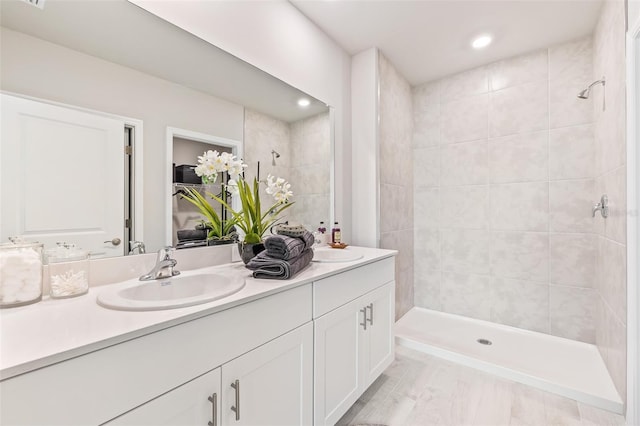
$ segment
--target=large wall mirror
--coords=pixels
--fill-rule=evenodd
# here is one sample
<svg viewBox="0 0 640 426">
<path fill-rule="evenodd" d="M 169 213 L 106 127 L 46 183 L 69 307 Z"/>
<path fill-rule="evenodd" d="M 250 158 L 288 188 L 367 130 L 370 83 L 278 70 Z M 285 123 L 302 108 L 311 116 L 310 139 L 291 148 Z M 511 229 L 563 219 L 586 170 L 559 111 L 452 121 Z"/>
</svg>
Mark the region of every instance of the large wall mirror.
<svg viewBox="0 0 640 426">
<path fill-rule="evenodd" d="M 249 166 L 248 173 L 255 173 L 259 162 L 261 179 L 270 173 L 291 181 L 295 204 L 285 218 L 315 228 L 321 220 L 327 223 L 333 218 L 333 121 L 331 107 L 125 0 L 97 1 L 48 0 L 42 9 L 20 0 L 0 1 L 1 26 L 0 49 L 0 87 L 2 94 L 3 123 L 17 123 L 11 131 L 3 130 L 0 154 L 3 169 L 0 178 L 0 238 L 19 233 L 50 245 L 57 241 L 70 239 L 81 245 L 93 245 L 79 237 L 92 234 L 98 246 L 89 248 L 99 257 L 128 254 L 128 240 L 143 240 L 149 252 L 175 240 L 167 225 L 176 222 L 188 226 L 199 218 L 195 212 L 174 220 L 170 198 L 175 192 L 168 180 L 176 161 L 183 165 L 196 164 L 197 158 L 190 159 L 189 148 L 176 155 L 168 149 L 170 129 L 181 129 L 176 145 L 190 144 L 187 135 L 207 135 L 193 140 L 199 152 L 209 140 L 236 141 L 238 153 Z M 299 107 L 298 100 L 306 99 L 310 104 Z M 108 220 L 116 227 L 107 229 Z"/>
</svg>

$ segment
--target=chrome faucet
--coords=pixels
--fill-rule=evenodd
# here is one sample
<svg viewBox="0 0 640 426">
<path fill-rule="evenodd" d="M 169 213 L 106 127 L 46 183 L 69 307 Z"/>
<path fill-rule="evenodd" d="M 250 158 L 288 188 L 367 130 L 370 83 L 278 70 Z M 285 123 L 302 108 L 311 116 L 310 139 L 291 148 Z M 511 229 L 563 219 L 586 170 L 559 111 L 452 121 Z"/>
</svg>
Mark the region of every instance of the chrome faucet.
<svg viewBox="0 0 640 426">
<path fill-rule="evenodd" d="M 130 248 L 129 255 L 131 255 L 135 254 L 135 251 L 138 250 L 138 254 L 145 254 L 146 252 L 145 244 L 141 241 L 130 241 Z"/>
<path fill-rule="evenodd" d="M 169 246 L 159 249 L 156 264 L 152 270 L 149 273 L 144 275 L 139 278 L 140 281 L 156 280 L 160 279 L 169 278 L 180 274 L 180 272 L 174 269 L 177 263 L 175 259 L 171 258 L 171 253 L 174 247 Z"/>
</svg>

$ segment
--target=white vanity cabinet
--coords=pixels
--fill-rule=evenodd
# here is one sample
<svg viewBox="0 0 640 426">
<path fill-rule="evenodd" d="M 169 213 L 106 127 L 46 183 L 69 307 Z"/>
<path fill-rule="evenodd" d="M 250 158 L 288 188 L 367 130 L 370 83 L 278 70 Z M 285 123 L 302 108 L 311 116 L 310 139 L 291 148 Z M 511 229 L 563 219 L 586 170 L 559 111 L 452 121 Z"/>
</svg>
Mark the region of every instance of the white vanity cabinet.
<svg viewBox="0 0 640 426">
<path fill-rule="evenodd" d="M 394 347 L 393 332 L 395 299 L 394 268 L 393 259 L 387 259 L 345 273 L 337 276 L 314 282 L 314 425 L 334 425 L 340 418 L 367 388 L 391 363 L 394 357 Z"/>
<path fill-rule="evenodd" d="M 311 322 L 265 344 L 225 364 L 107 423 L 110 426 L 168 426 L 207 425 L 211 426 L 272 424 L 285 425 L 307 425 L 312 423 L 312 361 L 313 329 Z"/>
</svg>

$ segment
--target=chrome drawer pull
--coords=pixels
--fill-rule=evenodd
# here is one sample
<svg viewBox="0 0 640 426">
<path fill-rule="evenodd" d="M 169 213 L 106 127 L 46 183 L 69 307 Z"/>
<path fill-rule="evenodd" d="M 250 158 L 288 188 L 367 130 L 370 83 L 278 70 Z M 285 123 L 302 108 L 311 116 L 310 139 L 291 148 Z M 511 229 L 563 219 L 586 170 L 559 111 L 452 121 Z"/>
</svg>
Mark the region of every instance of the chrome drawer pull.
<svg viewBox="0 0 640 426">
<path fill-rule="evenodd" d="M 208 421 L 208 426 L 217 426 L 217 393 L 213 393 L 212 395 L 208 397 L 208 399 L 212 404 L 212 421 Z"/>
<path fill-rule="evenodd" d="M 235 412 L 235 420 L 238 421 L 240 420 L 240 387 L 239 380 L 235 380 L 235 382 L 231 383 L 231 387 L 235 389 L 235 406 L 231 406 L 231 410 Z"/>
<path fill-rule="evenodd" d="M 373 308 L 373 303 L 371 303 L 366 307 L 370 309 L 370 316 L 367 320 L 372 327 L 373 325 L 373 315 L 374 317 Z"/>
<path fill-rule="evenodd" d="M 360 312 L 362 312 L 364 316 L 363 322 L 359 324 L 364 328 L 365 331 L 367 328 L 367 309 L 366 307 L 360 310 Z"/>
</svg>

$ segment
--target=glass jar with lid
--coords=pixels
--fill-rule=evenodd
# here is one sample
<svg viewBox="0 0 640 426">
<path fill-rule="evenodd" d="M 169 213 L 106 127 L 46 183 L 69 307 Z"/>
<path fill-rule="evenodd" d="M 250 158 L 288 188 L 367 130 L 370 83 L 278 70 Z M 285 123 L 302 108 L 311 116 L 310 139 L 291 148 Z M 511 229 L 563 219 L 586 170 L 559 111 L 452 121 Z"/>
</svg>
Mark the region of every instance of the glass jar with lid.
<svg viewBox="0 0 640 426">
<path fill-rule="evenodd" d="M 78 248 L 73 244 L 62 242 L 58 242 L 56 248 L 47 251 L 47 258 L 49 274 L 50 288 L 50 294 L 51 298 L 67 298 L 81 295 L 87 293 L 89 288 L 89 255 L 88 251 Z"/>
<path fill-rule="evenodd" d="M 10 237 L 11 243 L 0 244 L 0 308 L 17 307 L 37 302 L 42 299 L 43 267 L 43 244 L 36 242 L 28 242 L 16 237 Z"/>
</svg>

